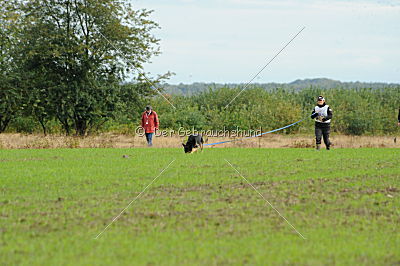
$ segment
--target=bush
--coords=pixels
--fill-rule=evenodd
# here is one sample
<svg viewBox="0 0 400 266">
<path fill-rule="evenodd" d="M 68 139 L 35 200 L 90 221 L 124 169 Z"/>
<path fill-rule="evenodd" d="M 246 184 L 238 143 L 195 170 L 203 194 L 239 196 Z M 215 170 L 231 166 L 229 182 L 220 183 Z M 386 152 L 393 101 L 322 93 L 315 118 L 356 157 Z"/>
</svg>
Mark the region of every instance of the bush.
<svg viewBox="0 0 400 266">
<path fill-rule="evenodd" d="M 351 113 L 345 118 L 348 122 L 348 124 L 346 128 L 344 133 L 351 135 L 355 135 L 359 136 L 371 131 L 372 121 L 367 118 L 355 113 Z"/>
<path fill-rule="evenodd" d="M 23 133 L 30 133 L 28 134 L 36 133 L 40 132 L 39 124 L 31 117 L 18 117 L 11 121 L 8 131 L 10 132 Z"/>
</svg>

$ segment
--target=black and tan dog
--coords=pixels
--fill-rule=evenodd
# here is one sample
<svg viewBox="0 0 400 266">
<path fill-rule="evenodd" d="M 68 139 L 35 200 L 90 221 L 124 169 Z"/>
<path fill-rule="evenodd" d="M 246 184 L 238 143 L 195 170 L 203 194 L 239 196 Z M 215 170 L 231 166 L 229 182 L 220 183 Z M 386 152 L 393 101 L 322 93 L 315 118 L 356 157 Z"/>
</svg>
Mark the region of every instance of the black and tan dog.
<svg viewBox="0 0 400 266">
<path fill-rule="evenodd" d="M 202 152 L 203 149 L 203 143 L 204 143 L 202 135 L 190 135 L 186 144 L 182 143 L 184 150 L 185 153 L 192 153 L 198 150 L 199 146 Z"/>
</svg>

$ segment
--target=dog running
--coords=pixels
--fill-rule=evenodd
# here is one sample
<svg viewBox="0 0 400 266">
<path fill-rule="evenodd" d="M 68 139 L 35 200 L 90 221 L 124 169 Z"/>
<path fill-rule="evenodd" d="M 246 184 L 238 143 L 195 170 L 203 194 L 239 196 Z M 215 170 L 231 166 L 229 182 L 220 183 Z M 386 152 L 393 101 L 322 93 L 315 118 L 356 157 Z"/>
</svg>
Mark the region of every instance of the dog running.
<svg viewBox="0 0 400 266">
<path fill-rule="evenodd" d="M 185 153 L 193 153 L 198 150 L 199 146 L 202 152 L 203 149 L 203 145 L 204 141 L 202 135 L 190 135 L 186 144 L 182 143 L 184 150 Z"/>
</svg>

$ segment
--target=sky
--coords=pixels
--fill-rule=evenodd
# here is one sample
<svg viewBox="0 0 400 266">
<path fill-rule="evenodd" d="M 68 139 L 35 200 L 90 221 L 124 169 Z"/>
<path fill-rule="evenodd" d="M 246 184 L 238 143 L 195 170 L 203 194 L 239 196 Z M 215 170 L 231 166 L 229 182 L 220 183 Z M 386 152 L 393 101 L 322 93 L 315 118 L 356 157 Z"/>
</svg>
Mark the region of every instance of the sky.
<svg viewBox="0 0 400 266">
<path fill-rule="evenodd" d="M 153 31 L 154 35 L 161 39 L 160 45 L 162 54 L 152 58 L 151 63 L 145 65 L 145 70 L 154 76 L 170 71 L 176 74 L 167 82 L 172 84 L 200 82 L 233 83 L 246 83 L 304 27 L 305 28 L 271 63 L 254 81 L 258 83 L 279 82 L 289 82 L 299 79 L 324 77 L 344 81 L 354 81 L 400 83 L 400 0 L 377 1 L 367 0 L 356 0 L 352 1 L 338 0 L 327 1 L 317 0 L 296 1 L 292 0 L 214 0 L 130 0 L 134 7 L 154 10 L 150 18 L 160 24 L 160 29 Z"/>
</svg>

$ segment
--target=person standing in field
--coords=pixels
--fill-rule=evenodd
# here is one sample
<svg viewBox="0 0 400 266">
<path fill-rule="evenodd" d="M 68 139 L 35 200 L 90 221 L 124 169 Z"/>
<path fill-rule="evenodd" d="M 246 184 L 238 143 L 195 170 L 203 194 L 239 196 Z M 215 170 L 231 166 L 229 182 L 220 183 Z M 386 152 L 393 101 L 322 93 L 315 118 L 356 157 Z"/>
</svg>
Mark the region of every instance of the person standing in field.
<svg viewBox="0 0 400 266">
<path fill-rule="evenodd" d="M 148 105 L 142 115 L 141 123 L 141 127 L 144 129 L 148 146 L 151 147 L 152 145 L 152 139 L 153 135 L 158 128 L 159 126 L 159 121 L 157 113 L 154 111 L 150 105 Z"/>
<path fill-rule="evenodd" d="M 325 100 L 323 96 L 319 96 L 317 99 L 317 104 L 314 108 L 312 112 L 311 118 L 315 120 L 315 128 L 316 146 L 316 150 L 320 150 L 321 144 L 321 138 L 322 136 L 327 150 L 330 150 L 330 146 L 331 144 L 329 139 L 330 129 L 330 123 L 333 115 L 332 113 L 332 109 L 325 102 Z"/>
</svg>

